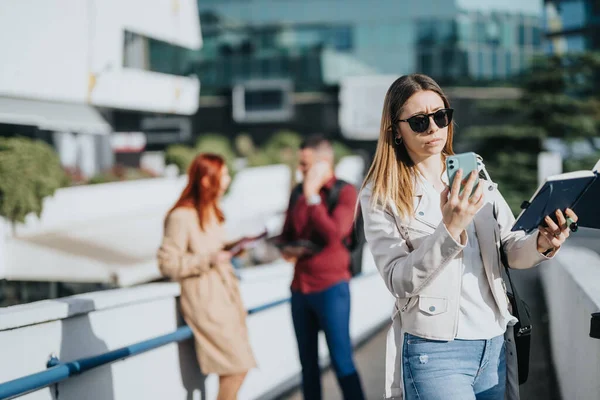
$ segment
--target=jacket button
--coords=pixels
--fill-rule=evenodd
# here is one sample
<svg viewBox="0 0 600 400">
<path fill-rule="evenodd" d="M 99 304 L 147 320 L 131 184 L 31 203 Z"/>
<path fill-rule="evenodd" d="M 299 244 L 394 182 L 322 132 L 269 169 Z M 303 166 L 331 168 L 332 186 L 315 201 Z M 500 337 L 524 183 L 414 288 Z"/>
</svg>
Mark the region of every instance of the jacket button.
<svg viewBox="0 0 600 400">
<path fill-rule="evenodd" d="M 434 312 L 436 308 L 434 307 L 436 306 L 430 306 L 429 309 L 430 312 Z"/>
<path fill-rule="evenodd" d="M 421 210 L 418 214 L 421 216 L 425 215 L 424 214 L 423 210 L 422 212 Z"/>
</svg>

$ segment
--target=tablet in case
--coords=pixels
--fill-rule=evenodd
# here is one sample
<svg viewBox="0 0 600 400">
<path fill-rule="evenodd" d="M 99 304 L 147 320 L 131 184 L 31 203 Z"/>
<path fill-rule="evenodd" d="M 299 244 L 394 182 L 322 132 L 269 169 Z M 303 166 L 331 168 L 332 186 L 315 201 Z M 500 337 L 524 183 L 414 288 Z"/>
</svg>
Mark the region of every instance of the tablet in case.
<svg viewBox="0 0 600 400">
<path fill-rule="evenodd" d="M 520 230 L 530 233 L 543 223 L 544 218 L 549 215 L 555 220 L 554 212 L 558 209 L 563 211 L 567 208 L 571 208 L 578 216 L 578 226 L 600 229 L 600 178 L 597 171 L 576 171 L 548 177 L 544 183 L 537 190 L 529 201 L 523 203 L 521 212 L 511 230 L 515 231 Z"/>
</svg>

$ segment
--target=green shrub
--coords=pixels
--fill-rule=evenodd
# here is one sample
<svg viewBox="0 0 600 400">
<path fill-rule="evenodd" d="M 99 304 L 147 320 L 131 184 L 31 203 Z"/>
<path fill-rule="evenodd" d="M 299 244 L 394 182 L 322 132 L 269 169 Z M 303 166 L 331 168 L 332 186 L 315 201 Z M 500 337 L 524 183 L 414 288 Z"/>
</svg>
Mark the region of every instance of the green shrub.
<svg viewBox="0 0 600 400">
<path fill-rule="evenodd" d="M 39 217 L 43 209 L 43 199 L 54 194 L 55 190 L 68 184 L 68 179 L 61 165 L 59 158 L 51 146 L 41 141 L 24 138 L 10 138 L 0 137 L 0 215 L 6 218 L 13 223 L 24 222 L 26 215 L 33 212 Z"/>
<path fill-rule="evenodd" d="M 232 174 L 234 173 L 233 163 L 236 157 L 236 153 L 242 157 L 246 158 L 248 167 L 254 167 L 278 164 L 286 164 L 294 171 L 298 161 L 298 151 L 303 138 L 300 134 L 290 131 L 280 131 L 272 136 L 263 146 L 257 148 L 250 135 L 243 133 L 238 135 L 232 142 L 227 137 L 215 134 L 204 134 L 199 137 L 194 148 L 181 145 L 173 145 L 168 147 L 165 158 L 166 164 L 177 164 L 182 174 L 186 173 L 188 166 L 198 153 L 210 152 L 222 155 L 225 159 Z M 332 142 L 336 164 L 342 157 L 354 154 L 350 148 L 339 142 Z"/>
<path fill-rule="evenodd" d="M 235 148 L 237 152 L 240 156 L 248 158 L 253 156 L 252 155 L 256 152 L 256 148 L 252 139 L 250 135 L 244 133 L 239 135 L 234 139 Z"/>
<path fill-rule="evenodd" d="M 269 161 L 269 164 L 286 164 L 294 169 L 297 162 L 297 156 L 298 150 L 302 141 L 302 137 L 297 133 L 289 131 L 280 131 L 272 136 L 264 145 L 261 150 Z"/>
<path fill-rule="evenodd" d="M 196 150 L 190 147 L 182 145 L 171 145 L 167 147 L 165 155 L 165 163 L 168 165 L 173 164 L 177 166 L 180 174 L 186 174 L 189 166 L 197 154 Z"/>
<path fill-rule="evenodd" d="M 221 155 L 229 166 L 231 168 L 232 164 L 236 157 L 230 139 L 224 136 L 216 134 L 203 134 L 197 139 L 195 148 L 198 153 L 215 153 Z"/>
<path fill-rule="evenodd" d="M 167 165 L 171 164 L 175 164 L 179 169 L 180 174 L 186 174 L 189 166 L 195 157 L 201 153 L 214 153 L 223 157 L 229 169 L 231 174 L 235 173 L 233 164 L 236 156 L 230 141 L 227 137 L 216 134 L 203 134 L 198 138 L 194 147 L 179 145 L 180 144 L 168 146 L 165 155 L 165 161 Z"/>
<path fill-rule="evenodd" d="M 275 164 L 273 161 L 264 151 L 259 150 L 257 151 L 247 157 L 248 164 L 248 167 L 256 167 L 270 165 Z"/>
<path fill-rule="evenodd" d="M 135 180 L 152 178 L 157 177 L 153 172 L 138 168 L 126 167 L 118 165 L 111 169 L 103 172 L 91 178 L 87 182 L 87 184 L 99 184 L 104 183 Z"/>
</svg>

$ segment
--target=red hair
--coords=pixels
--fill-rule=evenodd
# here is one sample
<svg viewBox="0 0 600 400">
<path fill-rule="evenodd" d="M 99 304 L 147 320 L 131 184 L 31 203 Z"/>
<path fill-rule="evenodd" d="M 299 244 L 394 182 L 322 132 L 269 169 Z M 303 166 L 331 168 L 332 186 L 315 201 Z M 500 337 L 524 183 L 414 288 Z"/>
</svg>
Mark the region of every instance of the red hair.
<svg viewBox="0 0 600 400">
<path fill-rule="evenodd" d="M 221 156 L 210 153 L 204 153 L 197 156 L 192 162 L 188 170 L 188 182 L 180 197 L 169 213 L 179 207 L 188 207 L 193 208 L 197 211 L 201 228 L 204 229 L 204 223 L 208 221 L 213 212 L 220 224 L 225 220 L 224 215 L 217 202 L 220 189 L 221 178 L 225 161 Z M 206 187 L 201 184 L 204 179 L 208 179 L 208 184 Z"/>
</svg>

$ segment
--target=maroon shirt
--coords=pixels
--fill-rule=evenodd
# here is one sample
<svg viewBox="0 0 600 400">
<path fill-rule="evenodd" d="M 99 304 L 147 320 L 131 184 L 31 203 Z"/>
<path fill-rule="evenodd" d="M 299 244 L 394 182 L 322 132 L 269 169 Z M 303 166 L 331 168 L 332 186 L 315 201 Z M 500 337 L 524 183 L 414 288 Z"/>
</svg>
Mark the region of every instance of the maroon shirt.
<svg viewBox="0 0 600 400">
<path fill-rule="evenodd" d="M 299 259 L 296 264 L 291 289 L 303 293 L 312 293 L 322 291 L 342 281 L 347 281 L 352 277 L 349 270 L 350 260 L 350 254 L 342 241 L 349 236 L 352 230 L 357 199 L 357 192 L 353 185 L 349 184 L 344 186 L 340 191 L 338 201 L 330 214 L 327 208 L 327 194 L 336 180 L 335 176 L 320 189 L 321 203 L 317 205 L 308 205 L 304 195 L 299 196 L 292 208 L 288 209 L 281 237 L 282 241 L 290 241 L 302 239 L 309 240 L 318 245 L 323 246 L 323 250 L 314 255 Z"/>
</svg>

